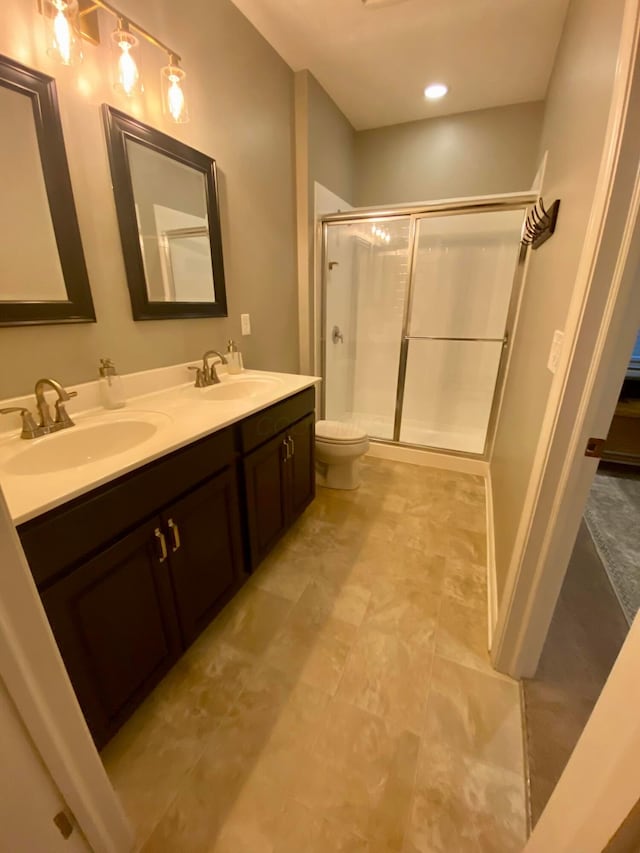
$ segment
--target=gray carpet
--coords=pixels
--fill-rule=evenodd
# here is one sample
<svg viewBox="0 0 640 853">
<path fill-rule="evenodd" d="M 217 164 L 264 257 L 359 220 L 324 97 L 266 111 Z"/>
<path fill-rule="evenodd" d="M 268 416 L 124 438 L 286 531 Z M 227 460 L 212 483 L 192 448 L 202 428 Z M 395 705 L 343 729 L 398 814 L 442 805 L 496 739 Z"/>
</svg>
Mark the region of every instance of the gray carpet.
<svg viewBox="0 0 640 853">
<path fill-rule="evenodd" d="M 640 476 L 622 477 L 608 471 L 599 471 L 594 480 L 585 512 L 585 519 L 592 537 L 629 625 L 640 608 Z"/>
</svg>

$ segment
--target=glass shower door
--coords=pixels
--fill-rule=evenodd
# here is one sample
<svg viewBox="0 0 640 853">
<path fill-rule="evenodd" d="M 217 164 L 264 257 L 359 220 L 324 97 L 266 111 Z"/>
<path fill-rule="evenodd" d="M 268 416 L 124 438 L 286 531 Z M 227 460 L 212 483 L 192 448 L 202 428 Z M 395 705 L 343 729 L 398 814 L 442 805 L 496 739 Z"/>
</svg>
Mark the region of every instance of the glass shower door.
<svg viewBox="0 0 640 853">
<path fill-rule="evenodd" d="M 403 326 L 408 287 L 410 216 L 328 224 L 325 245 L 325 301 L 324 336 L 325 418 L 360 425 L 373 438 L 393 440 L 396 416 L 397 392 Z"/>
<path fill-rule="evenodd" d="M 397 437 L 404 443 L 478 454 L 484 451 L 503 347 L 508 313 L 518 258 L 524 210 L 513 210 L 430 216 L 418 219 L 409 315 L 402 354 L 406 361 L 401 418 Z"/>
</svg>

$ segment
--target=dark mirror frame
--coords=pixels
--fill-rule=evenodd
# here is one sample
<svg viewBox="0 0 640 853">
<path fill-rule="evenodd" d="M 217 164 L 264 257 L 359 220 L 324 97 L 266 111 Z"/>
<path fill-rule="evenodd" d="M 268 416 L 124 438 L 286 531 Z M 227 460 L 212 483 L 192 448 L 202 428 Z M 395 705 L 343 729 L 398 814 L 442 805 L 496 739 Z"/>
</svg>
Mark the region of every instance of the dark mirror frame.
<svg viewBox="0 0 640 853">
<path fill-rule="evenodd" d="M 228 316 L 224 272 L 218 196 L 216 165 L 213 159 L 202 153 L 104 103 L 102 107 L 116 209 L 134 320 L 178 319 Z M 162 302 L 149 300 L 135 208 L 135 203 L 126 140 L 132 140 L 202 173 L 205 180 L 206 200 L 215 297 L 215 302 Z"/>
<path fill-rule="evenodd" d="M 58 106 L 56 86 L 53 78 L 22 65 L 7 57 L 0 55 L 0 85 L 31 98 L 37 140 L 54 233 L 67 294 L 67 300 L 0 301 L 0 326 L 95 322 L 96 320 L 75 206 Z M 10 129 L 3 127 L 2 132 L 7 133 Z"/>
</svg>

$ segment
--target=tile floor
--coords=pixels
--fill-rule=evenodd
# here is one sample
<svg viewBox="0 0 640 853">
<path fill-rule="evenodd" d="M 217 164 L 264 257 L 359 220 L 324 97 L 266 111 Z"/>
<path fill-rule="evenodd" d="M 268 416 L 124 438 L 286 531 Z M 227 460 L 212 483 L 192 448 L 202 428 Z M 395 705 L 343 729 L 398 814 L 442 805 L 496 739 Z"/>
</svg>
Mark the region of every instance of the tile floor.
<svg viewBox="0 0 640 853">
<path fill-rule="evenodd" d="M 316 501 L 233 601 L 211 625 L 103 752 L 106 768 L 136 828 L 139 848 L 147 853 L 436 853 L 521 851 L 525 836 L 524 780 L 519 685 L 491 670 L 486 652 L 485 499 L 482 478 L 367 458 L 363 465 L 363 486 L 355 493 L 320 489 Z"/>
</svg>

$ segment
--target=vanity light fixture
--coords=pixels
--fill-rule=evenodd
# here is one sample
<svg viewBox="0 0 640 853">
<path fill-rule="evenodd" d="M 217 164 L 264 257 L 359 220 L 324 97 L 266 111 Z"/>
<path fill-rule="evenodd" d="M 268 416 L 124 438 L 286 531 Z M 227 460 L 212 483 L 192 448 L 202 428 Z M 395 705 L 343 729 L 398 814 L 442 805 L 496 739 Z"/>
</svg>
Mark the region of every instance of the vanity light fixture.
<svg viewBox="0 0 640 853">
<path fill-rule="evenodd" d="M 448 92 L 448 88 L 445 84 L 439 83 L 434 83 L 427 86 L 424 91 L 425 98 L 429 100 L 437 100 L 445 96 Z"/>
<path fill-rule="evenodd" d="M 44 18 L 47 47 L 47 53 L 63 65 L 69 66 L 79 63 L 82 59 L 81 36 L 78 24 L 79 9 L 77 0 L 41 0 L 40 8 Z"/>
<path fill-rule="evenodd" d="M 116 56 L 116 79 L 114 87 L 117 91 L 121 92 L 130 97 L 143 91 L 141 78 L 137 63 L 132 51 L 139 43 L 137 38 L 131 33 L 128 21 L 120 18 L 116 29 L 112 34 L 112 40 L 115 46 Z"/>
<path fill-rule="evenodd" d="M 189 120 L 183 84 L 186 74 L 180 66 L 181 58 L 177 53 L 147 30 L 124 15 L 107 0 L 38 0 L 39 11 L 44 16 L 47 33 L 47 52 L 66 66 L 82 60 L 81 39 L 85 38 L 97 45 L 101 42 L 97 17 L 99 11 L 104 11 L 117 19 L 117 26 L 112 36 L 115 52 L 115 89 L 129 97 L 143 91 L 141 76 L 134 51 L 139 45 L 139 37 L 166 53 L 169 58 L 169 64 L 161 69 L 163 112 L 174 122 L 183 123 Z"/>
<path fill-rule="evenodd" d="M 186 74 L 179 66 L 179 57 L 169 52 L 168 58 L 169 64 L 161 69 L 162 100 L 164 112 L 176 123 L 184 123 L 188 121 L 188 110 L 183 85 Z"/>
</svg>

